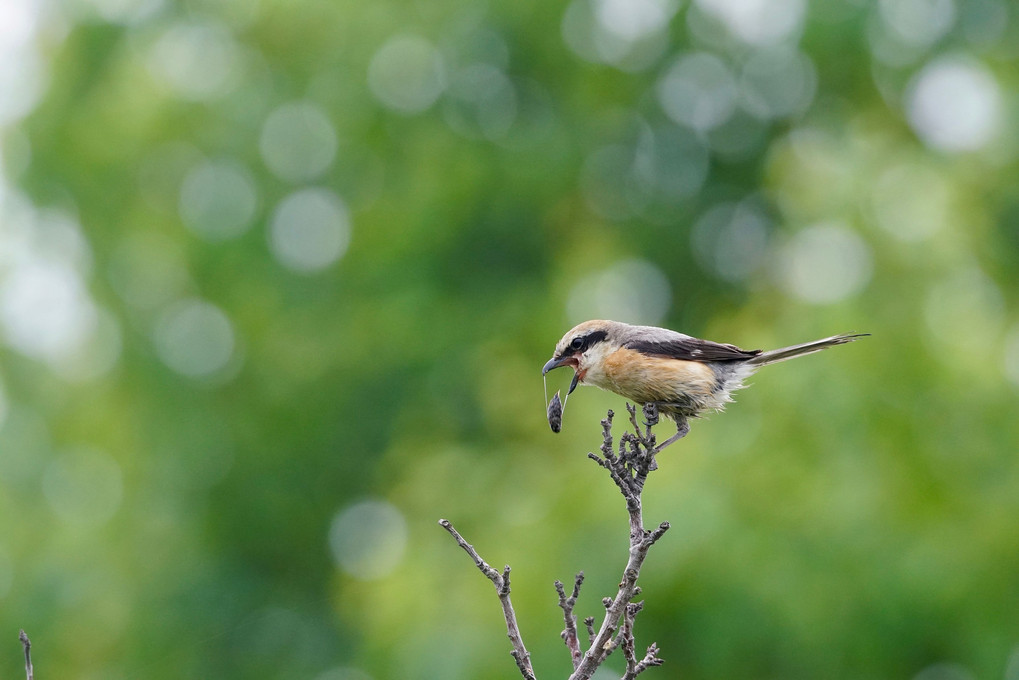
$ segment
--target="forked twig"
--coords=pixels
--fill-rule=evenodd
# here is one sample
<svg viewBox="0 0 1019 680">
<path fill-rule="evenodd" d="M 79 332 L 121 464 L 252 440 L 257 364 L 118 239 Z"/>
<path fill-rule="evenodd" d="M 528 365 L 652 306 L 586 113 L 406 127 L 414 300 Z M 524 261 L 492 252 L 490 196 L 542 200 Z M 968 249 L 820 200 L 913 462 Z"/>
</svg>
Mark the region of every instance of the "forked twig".
<svg viewBox="0 0 1019 680">
<path fill-rule="evenodd" d="M 511 642 L 513 649 L 511 653 L 522 676 L 527 680 L 536 680 L 531 664 L 530 655 L 523 643 L 516 617 L 510 598 L 510 566 L 506 565 L 501 574 L 482 559 L 472 545 L 467 542 L 447 519 L 440 519 L 439 524 L 449 532 L 457 542 L 474 561 L 479 570 L 492 581 L 498 594 L 502 607 L 507 628 L 507 634 Z"/>
<path fill-rule="evenodd" d="M 565 626 L 561 635 L 570 653 L 573 669 L 570 680 L 590 680 L 597 669 L 614 650 L 621 647 L 626 661 L 624 680 L 631 680 L 648 668 L 662 664 L 656 644 L 650 645 L 642 659 L 636 659 L 633 621 L 644 604 L 631 602 L 640 591 L 637 583 L 641 569 L 650 549 L 669 529 L 669 522 L 662 522 L 653 530 L 644 529 L 642 513 L 642 494 L 648 475 L 657 468 L 655 456 L 662 448 L 683 435 L 682 428 L 677 436 L 657 447 L 652 429 L 658 422 L 659 416 L 655 404 L 644 405 L 644 429 L 638 421 L 636 407 L 626 404 L 633 432 L 623 432 L 616 446 L 611 430 L 614 413 L 610 410 L 601 422 L 603 438 L 600 455 L 591 452 L 587 456 L 607 471 L 625 500 L 630 525 L 628 558 L 615 596 L 603 599 L 605 614 L 599 627 L 595 628 L 595 617 L 584 618 L 589 644 L 587 651 L 581 651 L 576 618 L 574 611 L 584 578 L 583 571 L 576 575 L 571 595 L 559 579 L 555 582 Z M 524 646 L 509 597 L 509 565 L 501 574 L 486 563 L 453 527 L 447 519 L 439 522 L 471 557 L 477 566 L 494 584 L 502 604 L 507 629 L 518 668 L 525 679 L 535 680 L 529 654 Z"/>
<path fill-rule="evenodd" d="M 576 623 L 576 617 L 573 612 L 585 574 L 581 571 L 576 575 L 572 594 L 567 598 L 564 585 L 561 581 L 556 580 L 554 584 L 559 596 L 559 605 L 563 611 L 565 628 L 561 635 L 570 652 L 574 670 L 578 667 L 582 658 Z"/>
</svg>

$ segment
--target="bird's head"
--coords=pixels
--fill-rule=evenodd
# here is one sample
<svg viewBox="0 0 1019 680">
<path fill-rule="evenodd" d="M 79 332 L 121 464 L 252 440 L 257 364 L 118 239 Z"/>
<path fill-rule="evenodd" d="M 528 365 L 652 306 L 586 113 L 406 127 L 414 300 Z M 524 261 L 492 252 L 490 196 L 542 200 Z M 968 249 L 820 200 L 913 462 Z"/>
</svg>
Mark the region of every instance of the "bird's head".
<svg viewBox="0 0 1019 680">
<path fill-rule="evenodd" d="M 556 368 L 564 366 L 572 367 L 575 373 L 567 394 L 572 393 L 580 381 L 586 381 L 599 386 L 602 375 L 602 362 L 606 356 L 620 347 L 628 329 L 633 328 L 626 324 L 605 320 L 591 320 L 578 325 L 565 334 L 557 344 L 552 358 L 543 367 L 543 375 Z"/>
</svg>

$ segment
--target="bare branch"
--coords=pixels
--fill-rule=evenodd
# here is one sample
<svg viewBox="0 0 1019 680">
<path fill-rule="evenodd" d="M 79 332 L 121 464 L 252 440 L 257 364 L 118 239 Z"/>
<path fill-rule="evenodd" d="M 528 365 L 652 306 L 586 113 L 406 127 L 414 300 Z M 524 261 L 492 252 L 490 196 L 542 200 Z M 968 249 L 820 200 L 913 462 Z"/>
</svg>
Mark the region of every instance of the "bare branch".
<svg viewBox="0 0 1019 680">
<path fill-rule="evenodd" d="M 527 680 L 536 680 L 530 660 L 530 655 L 525 648 L 518 626 L 515 613 L 510 600 L 510 566 L 506 565 L 501 574 L 482 559 L 473 546 L 464 539 L 448 520 L 440 518 L 439 523 L 457 542 L 474 561 L 479 570 L 492 581 L 498 594 L 502 607 L 507 628 L 507 634 L 513 647 L 511 654 L 515 660 L 521 675 Z"/>
<path fill-rule="evenodd" d="M 647 428 L 646 433 L 647 438 L 649 438 L 651 433 L 651 428 L 658 424 L 659 420 L 659 414 L 657 406 L 655 403 L 650 402 L 643 405 L 643 413 L 646 423 Z"/>
<path fill-rule="evenodd" d="M 633 630 L 634 619 L 644 604 L 631 602 L 640 591 L 637 582 L 641 568 L 651 547 L 669 530 L 669 522 L 662 522 L 653 530 L 644 529 L 642 511 L 642 492 L 649 473 L 657 469 L 655 454 L 684 435 L 687 429 L 685 421 L 680 420 L 677 434 L 658 447 L 652 428 L 660 422 L 657 404 L 646 404 L 643 408 L 643 431 L 634 405 L 626 404 L 633 432 L 623 432 L 617 443 L 612 434 L 613 411 L 609 410 L 605 419 L 601 420 L 603 439 L 599 454 L 588 452 L 588 457 L 607 471 L 625 500 L 630 525 L 628 558 L 615 596 L 602 598 L 605 613 L 600 625 L 596 629 L 594 617 L 584 618 L 589 647 L 582 652 L 579 641 L 575 608 L 584 576 L 582 571 L 576 575 L 572 594 L 568 595 L 562 581 L 554 581 L 565 626 L 561 636 L 571 655 L 574 670 L 569 680 L 590 680 L 597 669 L 615 649 L 622 647 L 626 662 L 625 680 L 632 680 L 649 667 L 661 665 L 657 645 L 652 644 L 642 659 L 638 660 Z M 501 574 L 485 562 L 448 521 L 443 519 L 439 522 L 468 554 L 482 573 L 493 582 L 502 604 L 508 634 L 513 647 L 512 654 L 524 680 L 535 680 L 529 655 L 523 644 L 509 596 L 510 569 L 508 564 Z"/>
<path fill-rule="evenodd" d="M 633 634 L 633 626 L 636 615 L 642 607 L 643 603 L 629 603 L 624 614 L 622 628 L 619 636 L 621 640 L 621 644 L 626 662 L 627 668 L 627 675 L 633 673 L 636 667 L 637 663 L 635 656 L 635 642 Z"/>
<path fill-rule="evenodd" d="M 603 459 L 592 453 L 587 453 L 588 457 L 596 462 L 600 466 L 609 471 L 611 477 L 618 486 L 625 499 L 630 493 L 629 488 L 624 476 L 620 474 L 617 468 L 619 459 L 609 453 L 610 458 Z"/>
<path fill-rule="evenodd" d="M 636 407 L 628 402 L 625 407 L 629 415 L 629 420 L 634 429 L 633 435 L 641 439 L 641 443 L 643 444 L 643 438 L 641 435 L 641 428 L 636 416 L 637 411 Z M 656 415 L 657 418 L 657 411 L 655 411 Z"/>
<path fill-rule="evenodd" d="M 611 417 L 602 421 L 603 431 L 602 457 L 592 454 L 587 455 L 608 471 L 625 499 L 630 521 L 630 546 L 629 557 L 615 598 L 605 598 L 606 614 L 583 659 L 569 680 L 589 680 L 606 657 L 615 647 L 626 643 L 627 636 L 619 629 L 629 604 L 638 591 L 637 581 L 641 567 L 651 546 L 659 540 L 669 528 L 668 522 L 662 522 L 653 532 L 643 528 L 641 495 L 648 474 L 656 468 L 654 457 L 656 451 L 654 438 L 650 431 L 651 423 L 658 420 L 657 408 L 653 405 L 646 406 L 643 414 L 649 424 L 646 433 L 641 433 L 634 406 L 627 404 L 627 410 L 636 433 L 624 433 L 620 438 L 618 456 L 612 454 Z M 637 663 L 631 649 L 634 673 L 641 672 L 657 660 L 656 654 Z"/>
<path fill-rule="evenodd" d="M 606 418 L 601 421 L 603 432 L 603 443 L 601 449 L 603 454 L 607 456 L 611 454 L 612 444 L 613 438 L 611 432 L 612 421 L 614 416 L 613 410 L 608 409 Z"/>
<path fill-rule="evenodd" d="M 621 680 L 633 680 L 638 675 L 650 667 L 663 665 L 664 661 L 657 656 L 658 648 L 656 644 L 652 643 L 647 649 L 645 657 L 639 662 L 635 666 L 632 673 L 628 670 Z"/>
<path fill-rule="evenodd" d="M 659 540 L 671 526 L 669 522 L 663 521 L 658 528 L 648 534 L 644 539 L 648 547 L 649 547 Z"/>
<path fill-rule="evenodd" d="M 504 566 L 501 586 L 496 586 L 500 596 L 508 596 L 510 592 L 510 575 L 511 569 L 508 564 Z"/>
<path fill-rule="evenodd" d="M 19 639 L 23 645 L 24 651 L 27 680 L 34 680 L 34 671 L 31 656 L 31 642 L 25 631 L 22 629 L 19 634 Z"/>
<path fill-rule="evenodd" d="M 554 584 L 559 596 L 559 606 L 563 609 L 565 628 L 561 636 L 570 652 L 574 670 L 578 667 L 582 658 L 578 636 L 574 609 L 584 577 L 584 572 L 579 572 L 575 578 L 574 586 L 571 596 L 567 597 L 563 583 L 557 579 Z"/>
</svg>

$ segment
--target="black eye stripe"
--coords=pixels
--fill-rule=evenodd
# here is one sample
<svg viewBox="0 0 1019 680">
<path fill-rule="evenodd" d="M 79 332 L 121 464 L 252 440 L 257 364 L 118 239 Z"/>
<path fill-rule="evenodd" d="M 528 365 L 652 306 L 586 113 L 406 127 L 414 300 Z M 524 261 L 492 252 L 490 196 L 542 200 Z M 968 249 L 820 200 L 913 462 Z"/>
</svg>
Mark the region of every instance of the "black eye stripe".
<svg viewBox="0 0 1019 680">
<path fill-rule="evenodd" d="M 606 339 L 608 332 L 599 330 L 590 332 L 585 336 L 577 336 L 572 339 L 569 345 L 568 350 L 580 352 L 585 351 L 593 345 Z"/>
</svg>

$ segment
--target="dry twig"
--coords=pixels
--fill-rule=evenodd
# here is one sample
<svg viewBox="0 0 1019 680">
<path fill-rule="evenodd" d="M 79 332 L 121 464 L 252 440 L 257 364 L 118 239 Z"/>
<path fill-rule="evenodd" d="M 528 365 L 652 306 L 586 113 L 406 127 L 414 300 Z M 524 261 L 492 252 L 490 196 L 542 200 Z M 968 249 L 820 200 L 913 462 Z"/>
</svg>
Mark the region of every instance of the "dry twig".
<svg viewBox="0 0 1019 680">
<path fill-rule="evenodd" d="M 22 629 L 19 634 L 19 638 L 23 646 L 25 659 L 26 672 L 27 680 L 34 680 L 34 672 L 31 657 L 31 642 L 25 631 Z"/>
<path fill-rule="evenodd" d="M 632 625 L 629 632 L 621 630 L 618 640 L 613 640 L 627 607 L 638 591 L 637 585 L 640 569 L 650 548 L 670 527 L 665 521 L 652 531 L 646 530 L 643 525 L 641 496 L 648 474 L 655 469 L 655 438 L 651 431 L 658 418 L 656 408 L 652 405 L 645 406 L 644 415 L 647 422 L 646 429 L 642 432 L 636 416 L 636 408 L 628 404 L 627 409 L 635 432 L 625 432 L 620 438 L 617 455 L 613 453 L 613 439 L 611 433 L 613 414 L 611 410 L 602 422 L 603 433 L 602 456 L 590 453 L 589 457 L 608 471 L 624 497 L 630 521 L 630 553 L 616 596 L 607 604 L 605 616 L 593 642 L 570 680 L 587 680 L 615 647 L 624 642 L 632 644 Z M 656 663 L 649 662 L 634 672 L 634 676 L 651 665 L 661 665 L 655 654 Z"/>
<path fill-rule="evenodd" d="M 502 606 L 507 629 L 507 634 L 513 647 L 511 654 L 514 658 L 521 674 L 527 680 L 536 680 L 530 661 L 530 655 L 524 646 L 510 598 L 510 566 L 506 565 L 501 574 L 485 562 L 471 544 L 467 542 L 448 520 L 440 519 L 439 524 L 449 532 L 461 547 L 474 560 L 475 564 L 482 573 L 491 580 L 498 594 Z"/>
<path fill-rule="evenodd" d="M 576 576 L 573 590 L 570 597 L 566 596 L 564 584 L 557 579 L 554 584 L 559 596 L 559 606 L 563 609 L 565 628 L 561 635 L 571 654 L 574 671 L 578 667 L 582 658 L 576 623 L 576 617 L 573 612 L 585 574 L 580 571 Z"/>
<path fill-rule="evenodd" d="M 658 468 L 654 457 L 663 447 L 656 447 L 656 438 L 651 429 L 658 423 L 658 413 L 654 404 L 645 405 L 642 414 L 645 420 L 643 431 L 638 420 L 636 407 L 626 404 L 633 432 L 623 432 L 616 447 L 611 431 L 614 414 L 611 410 L 601 422 L 603 435 L 600 456 L 591 452 L 587 456 L 607 471 L 623 496 L 629 517 L 629 554 L 615 597 L 602 599 L 606 614 L 596 630 L 594 617 L 585 618 L 584 623 L 588 633 L 589 647 L 585 652 L 581 650 L 574 610 L 584 578 L 583 572 L 577 574 L 571 595 L 567 596 L 564 584 L 557 580 L 555 584 L 566 627 L 561 635 L 570 653 L 574 671 L 569 680 L 590 680 L 597 669 L 615 649 L 621 647 L 626 661 L 624 680 L 632 680 L 649 667 L 662 665 L 656 644 L 650 645 L 642 659 L 637 661 L 633 631 L 634 620 L 644 603 L 632 603 L 633 598 L 640 592 L 637 582 L 641 568 L 650 549 L 670 528 L 667 521 L 652 530 L 644 529 L 642 511 L 642 493 L 649 473 Z M 523 677 L 528 680 L 535 679 L 528 652 L 524 646 L 509 597 L 509 565 L 501 574 L 486 563 L 453 527 L 447 519 L 439 522 L 472 558 L 477 566 L 494 584 L 502 604 L 508 634 L 513 647 L 512 654 Z"/>
</svg>

